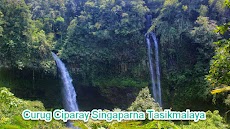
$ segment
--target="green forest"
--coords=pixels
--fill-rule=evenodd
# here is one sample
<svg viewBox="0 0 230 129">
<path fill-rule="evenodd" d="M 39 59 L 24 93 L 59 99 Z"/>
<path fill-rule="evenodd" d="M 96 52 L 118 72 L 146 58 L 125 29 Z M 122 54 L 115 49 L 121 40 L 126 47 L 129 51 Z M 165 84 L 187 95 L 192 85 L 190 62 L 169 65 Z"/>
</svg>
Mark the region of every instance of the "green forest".
<svg viewBox="0 0 230 129">
<path fill-rule="evenodd" d="M 101 109 L 105 111 L 145 111 L 149 109 L 154 109 L 159 111 L 163 109 L 170 109 L 174 111 L 184 111 L 188 108 L 192 111 L 205 111 L 207 120 L 200 120 L 199 122 L 178 120 L 166 121 L 161 120 L 123 121 L 119 122 L 115 121 L 110 122 L 89 120 L 88 122 L 80 121 L 72 121 L 73 125 L 82 129 L 230 129 L 230 0 L 224 0 L 0 0 L 0 129 L 67 129 L 66 124 L 62 121 L 53 120 L 49 122 L 42 121 L 24 120 L 21 114 L 26 109 L 33 111 L 52 111 L 56 109 L 62 109 L 66 106 L 62 102 L 63 97 L 62 90 L 63 85 L 61 76 L 51 52 L 55 53 L 64 63 L 72 79 L 72 83 L 76 92 L 76 98 L 80 111 L 90 111 L 94 109 Z M 155 33 L 158 44 L 162 105 L 159 105 L 153 95 L 150 64 L 149 53 L 152 55 L 153 61 L 157 58 L 153 48 L 148 52 L 146 41 L 146 34 Z M 149 22 L 147 16 L 152 16 Z M 153 67 L 158 67 L 154 62 Z"/>
</svg>

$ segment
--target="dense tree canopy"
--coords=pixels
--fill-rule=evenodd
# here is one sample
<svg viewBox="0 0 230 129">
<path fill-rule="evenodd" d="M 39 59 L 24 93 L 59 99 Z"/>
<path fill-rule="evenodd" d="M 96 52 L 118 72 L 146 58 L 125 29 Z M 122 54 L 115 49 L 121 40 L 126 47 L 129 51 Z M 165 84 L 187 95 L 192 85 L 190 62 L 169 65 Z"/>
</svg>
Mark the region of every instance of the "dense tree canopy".
<svg viewBox="0 0 230 129">
<path fill-rule="evenodd" d="M 220 89 L 216 89 L 212 91 L 212 95 L 213 94 L 230 91 L 230 51 L 230 39 L 222 39 L 215 43 L 215 54 L 213 57 L 210 68 L 209 74 L 207 75 L 207 79 L 213 87 L 217 87 Z M 224 23 L 224 25 L 219 26 L 216 31 L 223 35 L 223 34 L 227 33 L 229 36 L 229 32 L 230 22 L 226 23 Z M 228 96 L 225 101 L 225 102 L 228 106 L 230 103 L 230 94 L 228 94 Z M 226 0 L 226 4 L 228 7 L 230 2 Z M 227 37 L 229 38 L 228 35 Z"/>
<path fill-rule="evenodd" d="M 31 14 L 27 5 L 23 0 L 19 1 L 14 1 L 2 0 L 0 5 L 1 17 L 1 35 L 0 40 L 1 58 L 0 63 L 1 61 L 1 67 L 17 67 L 18 69 L 22 69 L 25 67 L 39 69 L 49 70 L 51 67 L 50 63 L 47 60 L 49 56 L 49 53 L 54 44 L 53 42 L 53 38 L 52 34 L 46 35 L 44 31 L 40 28 L 44 25 L 38 21 L 33 21 L 31 18 Z"/>
</svg>

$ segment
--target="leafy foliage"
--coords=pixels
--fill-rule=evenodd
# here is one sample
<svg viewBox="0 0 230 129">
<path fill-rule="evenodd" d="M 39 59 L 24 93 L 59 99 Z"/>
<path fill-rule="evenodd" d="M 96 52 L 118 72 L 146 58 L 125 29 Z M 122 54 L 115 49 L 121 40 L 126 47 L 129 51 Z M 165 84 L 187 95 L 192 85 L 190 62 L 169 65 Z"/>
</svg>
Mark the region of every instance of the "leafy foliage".
<svg viewBox="0 0 230 129">
<path fill-rule="evenodd" d="M 194 27 L 192 31 L 191 32 L 191 36 L 192 36 L 196 39 L 194 39 L 196 43 L 211 43 L 216 40 L 217 40 L 217 34 L 213 31 L 215 30 L 217 26 L 215 21 L 207 19 L 209 18 L 207 17 L 203 17 L 201 16 L 197 18 L 196 23 L 200 26 L 198 27 Z"/>
<path fill-rule="evenodd" d="M 84 129 L 86 128 L 93 129 L 104 129 L 108 128 L 113 129 L 151 129 L 191 129 L 198 129 L 202 128 L 211 129 L 228 129 L 229 126 L 223 122 L 223 118 L 219 115 L 219 110 L 218 112 L 217 110 L 213 112 L 209 111 L 206 112 L 207 120 L 196 122 L 190 122 L 187 124 L 182 122 L 177 124 L 171 121 L 155 121 L 157 120 L 149 121 L 132 121 L 114 122 L 110 122 L 110 123 L 103 121 L 91 121 L 87 123 L 84 124 L 77 124 L 82 126 L 78 126 Z"/>
<path fill-rule="evenodd" d="M 40 69 L 49 71 L 51 69 L 50 55 L 50 49 L 54 46 L 53 41 L 53 35 L 49 33 L 47 37 L 45 33 L 41 28 L 44 25 L 38 21 L 32 21 L 30 12 L 28 7 L 23 0 L 17 1 L 2 0 L 0 3 L 1 17 L 0 15 L 1 21 L 0 25 L 1 34 L 0 38 L 1 42 L 0 47 L 1 52 L 0 57 L 1 55 L 0 63 L 1 61 L 1 67 L 15 67 L 19 69 L 23 69 L 23 68 L 27 67 L 35 69 Z"/>
<path fill-rule="evenodd" d="M 134 69 L 137 69 L 137 73 L 141 73 L 144 68 L 132 64 L 141 64 L 141 55 L 145 54 L 144 48 L 143 37 L 140 32 L 144 27 L 144 22 L 143 18 L 145 13 L 149 11 L 145 4 L 144 0 L 132 1 L 125 1 L 121 0 L 119 1 L 87 1 L 84 8 L 81 12 L 75 19 L 71 21 L 70 25 L 68 28 L 68 37 L 66 40 L 65 45 L 60 53 L 64 59 L 68 62 L 69 66 L 75 67 L 74 72 L 78 72 L 81 77 L 83 81 L 92 82 L 88 85 L 94 85 L 94 80 L 98 80 L 98 77 L 105 78 L 104 74 L 108 77 L 120 76 L 129 74 L 131 76 L 135 76 L 134 78 L 141 77 L 136 74 L 133 75 Z"/>
<path fill-rule="evenodd" d="M 202 128 L 211 129 L 228 129 L 229 126 L 226 124 L 224 124 L 223 119 L 219 114 L 219 111 L 216 110 L 212 113 L 211 111 L 207 111 L 206 114 L 207 120 L 203 121 L 200 121 L 196 123 L 194 122 L 190 122 L 190 124 L 188 125 L 183 125 L 182 128 L 185 129 L 198 129 Z"/>
<path fill-rule="evenodd" d="M 230 96 L 229 94 L 225 100 L 225 104 L 229 106 L 230 106 Z"/>
<path fill-rule="evenodd" d="M 219 88 L 212 91 L 213 94 L 229 91 L 230 86 L 230 63 L 229 65 L 230 59 L 230 39 L 222 39 L 215 43 L 215 54 L 211 63 L 209 74 L 207 75 L 207 79 L 213 87 L 217 87 Z M 226 33 L 229 29 L 230 24 L 228 23 L 221 26 L 217 27 L 217 32 L 219 32 L 222 34 Z M 229 99 L 228 97 L 225 101 L 226 104 L 228 104 Z"/>
<path fill-rule="evenodd" d="M 128 110 L 133 111 L 146 111 L 148 109 L 153 109 L 157 111 L 158 111 L 162 110 L 158 103 L 155 102 L 153 98 L 152 98 L 150 93 L 148 87 L 144 88 L 139 92 L 139 93 L 136 99 L 128 109 Z"/>
<path fill-rule="evenodd" d="M 35 128 L 65 128 L 63 124 L 59 122 L 55 121 L 50 121 L 52 122 L 48 123 L 44 121 L 26 121 L 22 119 L 21 114 L 23 110 L 28 109 L 34 111 L 43 111 L 45 110 L 43 105 L 41 102 L 37 101 L 26 101 L 15 97 L 7 88 L 1 87 L 0 90 L 0 128 L 4 129 L 13 128 L 19 129 L 24 128 L 32 129 Z"/>
</svg>

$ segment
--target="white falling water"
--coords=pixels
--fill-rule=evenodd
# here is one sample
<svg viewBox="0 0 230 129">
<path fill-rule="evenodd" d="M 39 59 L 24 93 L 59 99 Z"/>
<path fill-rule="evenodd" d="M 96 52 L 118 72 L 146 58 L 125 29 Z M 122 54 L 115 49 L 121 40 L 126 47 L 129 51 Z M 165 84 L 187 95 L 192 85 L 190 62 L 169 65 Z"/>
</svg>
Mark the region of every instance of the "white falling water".
<svg viewBox="0 0 230 129">
<path fill-rule="evenodd" d="M 152 32 L 145 34 L 146 38 L 146 39 L 148 50 L 149 67 L 150 71 L 151 77 L 151 79 L 153 94 L 153 96 L 156 102 L 158 102 L 161 107 L 162 105 L 161 91 L 160 72 L 159 56 L 158 43 L 155 34 Z M 152 49 L 150 40 L 150 36 L 151 37 L 154 43 L 154 45 L 153 43 L 155 50 L 154 48 L 155 60 L 155 67 L 154 69 L 152 58 L 152 52 L 151 54 Z M 146 20 L 147 18 L 146 27 L 147 29 L 151 27 L 151 21 L 152 17 L 151 15 L 147 15 Z"/>
<path fill-rule="evenodd" d="M 54 59 L 56 62 L 58 68 L 61 74 L 61 78 L 63 83 L 62 94 L 63 92 L 63 105 L 65 110 L 68 111 L 79 111 L 79 110 L 76 98 L 76 93 L 72 83 L 72 79 L 69 74 L 66 67 L 65 68 L 65 64 L 61 61 L 57 55 L 52 52 L 52 55 Z"/>
<path fill-rule="evenodd" d="M 52 52 L 52 55 L 61 74 L 61 78 L 63 83 L 62 91 L 63 97 L 63 105 L 65 110 L 71 112 L 75 111 L 79 111 L 79 110 L 76 98 L 76 93 L 72 83 L 72 79 L 69 74 L 67 68 L 66 69 L 65 65 L 60 59 L 57 55 Z M 78 129 L 78 128 L 73 126 L 73 125 L 69 120 L 67 123 L 67 126 L 73 128 Z"/>
<path fill-rule="evenodd" d="M 156 70 L 156 74 L 157 84 L 156 82 L 157 89 L 158 99 L 157 97 L 159 105 L 162 106 L 161 93 L 161 86 L 160 75 L 160 71 L 159 64 L 160 66 L 159 61 L 159 55 L 158 51 L 159 51 L 158 47 L 158 43 L 156 37 L 156 35 L 155 34 L 151 32 L 151 35 L 154 42 L 155 54 L 155 60 Z"/>
<path fill-rule="evenodd" d="M 151 77 L 150 75 L 151 79 L 153 94 L 153 96 L 156 102 L 157 101 L 157 97 L 156 90 L 157 92 L 156 88 L 155 79 L 154 74 L 155 76 L 153 68 L 152 56 L 151 51 L 151 45 L 149 37 L 149 35 L 146 35 L 146 37 L 148 52 L 149 66 Z"/>
</svg>

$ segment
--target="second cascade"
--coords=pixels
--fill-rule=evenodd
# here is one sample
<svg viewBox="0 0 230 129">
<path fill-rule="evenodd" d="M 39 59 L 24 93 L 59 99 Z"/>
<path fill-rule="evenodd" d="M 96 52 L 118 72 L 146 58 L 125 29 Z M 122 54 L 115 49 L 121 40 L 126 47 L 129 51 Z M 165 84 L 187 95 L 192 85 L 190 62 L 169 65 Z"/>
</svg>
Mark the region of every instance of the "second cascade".
<svg viewBox="0 0 230 129">
<path fill-rule="evenodd" d="M 161 90 L 160 73 L 159 55 L 158 44 L 155 34 L 152 32 L 145 34 L 147 43 L 148 51 L 149 67 L 151 76 L 152 90 L 153 96 L 156 102 L 159 103 L 160 106 L 162 106 Z M 151 37 L 154 43 L 155 64 L 155 69 L 154 66 L 152 59 L 152 52 L 151 41 Z"/>
</svg>

